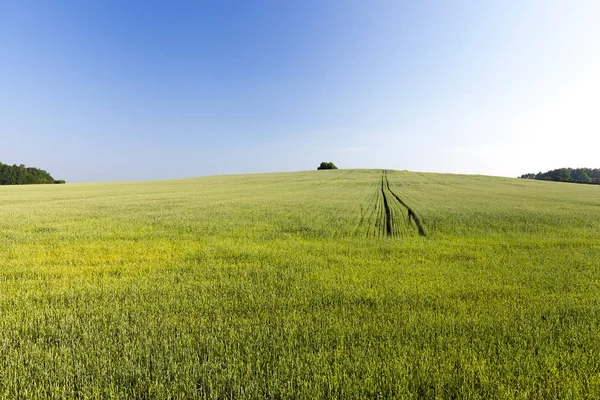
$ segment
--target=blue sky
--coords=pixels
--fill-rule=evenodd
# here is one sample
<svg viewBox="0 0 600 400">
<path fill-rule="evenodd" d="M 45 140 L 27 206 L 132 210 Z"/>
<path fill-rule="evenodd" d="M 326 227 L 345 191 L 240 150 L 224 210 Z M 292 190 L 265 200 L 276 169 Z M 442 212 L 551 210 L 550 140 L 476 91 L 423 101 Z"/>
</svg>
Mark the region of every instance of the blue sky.
<svg viewBox="0 0 600 400">
<path fill-rule="evenodd" d="M 347 1 L 124 1 L 0 0 L 0 162 L 38 166 L 69 182 L 162 179 L 233 173 L 288 171 L 315 169 L 321 161 L 333 161 L 341 168 L 384 168 L 510 176 L 567 166 L 599 167 L 597 153 L 600 146 L 600 12 L 599 1 Z"/>
</svg>

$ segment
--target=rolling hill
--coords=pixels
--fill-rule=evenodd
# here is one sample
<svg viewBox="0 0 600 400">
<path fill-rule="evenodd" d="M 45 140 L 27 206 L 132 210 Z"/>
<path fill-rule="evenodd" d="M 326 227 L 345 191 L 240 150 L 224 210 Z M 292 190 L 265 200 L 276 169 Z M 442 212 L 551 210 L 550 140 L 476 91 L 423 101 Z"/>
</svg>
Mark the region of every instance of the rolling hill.
<svg viewBox="0 0 600 400">
<path fill-rule="evenodd" d="M 0 350 L 0 392 L 3 397 L 36 398 L 344 398 L 600 398 L 600 187 L 494 177 L 373 170 L 329 170 L 291 173 L 220 176 L 168 181 L 0 187 Z"/>
</svg>

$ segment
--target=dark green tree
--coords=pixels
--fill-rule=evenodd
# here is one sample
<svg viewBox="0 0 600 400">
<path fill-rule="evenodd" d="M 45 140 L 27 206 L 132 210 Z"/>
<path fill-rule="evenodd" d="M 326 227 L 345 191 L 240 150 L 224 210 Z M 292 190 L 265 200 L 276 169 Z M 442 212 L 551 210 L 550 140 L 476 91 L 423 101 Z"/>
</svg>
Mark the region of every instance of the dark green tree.
<svg viewBox="0 0 600 400">
<path fill-rule="evenodd" d="M 325 170 L 338 169 L 333 162 L 321 162 L 320 166 L 316 169 L 319 170 Z"/>
<path fill-rule="evenodd" d="M 592 181 L 592 180 L 589 175 L 585 172 L 584 172 L 579 175 L 577 182 L 586 183 L 591 183 Z"/>
</svg>

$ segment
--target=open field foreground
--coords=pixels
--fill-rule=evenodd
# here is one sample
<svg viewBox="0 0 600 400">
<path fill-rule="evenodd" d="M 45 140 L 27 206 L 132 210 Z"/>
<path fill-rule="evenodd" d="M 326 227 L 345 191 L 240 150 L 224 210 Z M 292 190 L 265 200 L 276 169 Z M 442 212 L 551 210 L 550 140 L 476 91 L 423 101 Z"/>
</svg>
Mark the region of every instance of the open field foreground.
<svg viewBox="0 0 600 400">
<path fill-rule="evenodd" d="M 600 398 L 600 187 L 502 178 L 373 170 L 337 170 L 273 174 L 226 176 L 155 182 L 0 187 L 0 398 L 374 398 L 496 398 L 501 399 Z"/>
</svg>

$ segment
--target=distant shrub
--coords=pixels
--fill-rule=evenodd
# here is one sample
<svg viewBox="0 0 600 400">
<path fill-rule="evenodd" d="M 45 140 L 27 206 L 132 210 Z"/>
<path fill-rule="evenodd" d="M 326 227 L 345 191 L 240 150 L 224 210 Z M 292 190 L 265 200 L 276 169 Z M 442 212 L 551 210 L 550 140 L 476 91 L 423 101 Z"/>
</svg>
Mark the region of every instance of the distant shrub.
<svg viewBox="0 0 600 400">
<path fill-rule="evenodd" d="M 325 170 L 338 169 L 333 162 L 321 162 L 320 166 L 316 169 L 319 170 Z"/>
<path fill-rule="evenodd" d="M 65 180 L 55 180 L 54 183 L 57 184 L 64 184 L 66 183 Z"/>
</svg>

